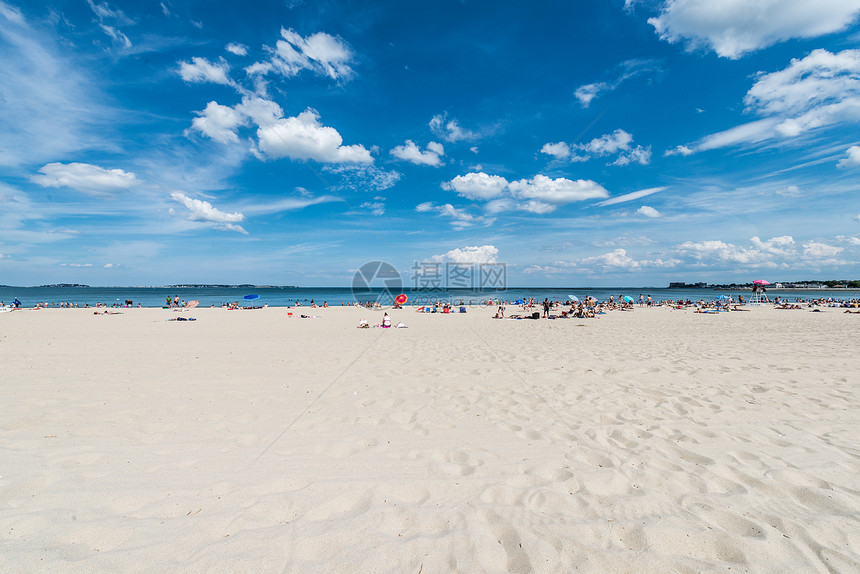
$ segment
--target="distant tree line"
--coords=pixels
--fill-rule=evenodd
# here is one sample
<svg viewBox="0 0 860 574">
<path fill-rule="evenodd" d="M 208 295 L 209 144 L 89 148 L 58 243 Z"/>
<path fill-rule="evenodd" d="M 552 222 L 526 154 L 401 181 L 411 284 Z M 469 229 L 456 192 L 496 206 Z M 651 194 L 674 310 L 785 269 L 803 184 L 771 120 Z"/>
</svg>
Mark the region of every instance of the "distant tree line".
<svg viewBox="0 0 860 574">
<path fill-rule="evenodd" d="M 845 279 L 841 280 L 820 280 L 816 281 L 812 280 L 808 281 L 796 281 L 791 283 L 809 283 L 811 284 L 816 283 L 827 286 L 828 288 L 841 287 L 860 289 L 860 280 L 850 280 Z"/>
</svg>

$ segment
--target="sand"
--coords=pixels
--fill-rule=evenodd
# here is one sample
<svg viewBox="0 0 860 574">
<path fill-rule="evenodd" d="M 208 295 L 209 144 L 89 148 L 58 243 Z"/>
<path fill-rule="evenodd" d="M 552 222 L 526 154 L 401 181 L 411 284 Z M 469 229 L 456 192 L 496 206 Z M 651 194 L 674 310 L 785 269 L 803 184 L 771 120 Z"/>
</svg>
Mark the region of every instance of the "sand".
<svg viewBox="0 0 860 574">
<path fill-rule="evenodd" d="M 521 321 L 490 319 L 495 309 L 475 308 L 465 315 L 423 315 L 404 308 L 390 313 L 408 329 L 355 329 L 361 317 L 380 323 L 381 312 L 349 308 L 289 310 L 320 315 L 317 319 L 288 318 L 283 307 L 249 311 L 132 309 L 107 317 L 85 309 L 27 310 L 0 316 L 0 572 L 631 572 L 858 572 L 860 563 L 860 317 L 829 308 L 820 313 L 765 308 L 713 316 L 663 308 L 616 312 L 589 320 Z M 197 317 L 195 322 L 166 321 L 179 315 Z"/>
</svg>

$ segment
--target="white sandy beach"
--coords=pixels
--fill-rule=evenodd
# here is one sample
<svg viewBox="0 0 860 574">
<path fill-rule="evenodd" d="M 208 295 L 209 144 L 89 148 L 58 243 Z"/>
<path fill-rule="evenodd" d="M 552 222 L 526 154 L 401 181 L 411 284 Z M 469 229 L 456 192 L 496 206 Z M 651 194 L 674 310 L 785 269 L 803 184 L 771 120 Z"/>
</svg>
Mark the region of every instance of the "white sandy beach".
<svg viewBox="0 0 860 574">
<path fill-rule="evenodd" d="M 229 311 L 218 308 L 182 312 L 196 322 L 167 322 L 181 313 L 159 309 L 127 309 L 119 316 L 94 315 L 92 309 L 23 310 L 0 315 L 0 572 L 383 572 L 388 573 L 489 572 L 860 572 L 860 317 L 831 308 L 818 312 L 764 308 L 708 316 L 664 308 L 617 312 L 587 320 L 491 320 L 495 308 L 474 308 L 464 315 L 417 314 L 408 308 L 389 312 L 408 329 L 355 329 L 360 317 L 378 324 L 383 312 L 351 308 Z"/>
</svg>

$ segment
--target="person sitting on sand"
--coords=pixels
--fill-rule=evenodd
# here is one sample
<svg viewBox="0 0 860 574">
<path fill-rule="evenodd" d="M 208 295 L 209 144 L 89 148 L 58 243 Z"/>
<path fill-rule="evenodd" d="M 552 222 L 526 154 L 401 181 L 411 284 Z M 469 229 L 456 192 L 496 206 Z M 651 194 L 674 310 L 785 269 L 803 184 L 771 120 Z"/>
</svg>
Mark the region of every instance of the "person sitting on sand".
<svg viewBox="0 0 860 574">
<path fill-rule="evenodd" d="M 391 320 L 390 316 L 386 312 L 383 317 L 382 322 L 382 328 L 390 328 L 391 326 Z"/>
</svg>

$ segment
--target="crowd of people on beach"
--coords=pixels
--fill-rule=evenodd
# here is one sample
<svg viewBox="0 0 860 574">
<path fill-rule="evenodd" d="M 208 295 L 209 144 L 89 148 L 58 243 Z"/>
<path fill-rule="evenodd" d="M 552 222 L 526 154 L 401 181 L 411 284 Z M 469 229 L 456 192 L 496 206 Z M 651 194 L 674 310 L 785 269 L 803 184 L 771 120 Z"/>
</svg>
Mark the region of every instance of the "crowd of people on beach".
<svg viewBox="0 0 860 574">
<path fill-rule="evenodd" d="M 490 300 L 486 302 L 486 306 L 495 306 L 497 310 L 493 318 L 500 319 L 528 319 L 593 318 L 611 311 L 632 311 L 638 308 L 667 308 L 677 310 L 692 310 L 692 312 L 705 314 L 726 312 L 749 311 L 748 303 L 741 294 L 736 297 L 723 295 L 711 300 L 702 299 L 694 301 L 690 299 L 668 300 L 655 301 L 649 294 L 646 299 L 641 293 L 636 301 L 630 296 L 619 295 L 617 299 L 612 295 L 606 302 L 587 295 L 583 300 L 551 301 L 546 299 L 540 304 L 534 299 L 511 301 Z M 828 298 L 788 301 L 781 297 L 766 302 L 776 309 L 807 309 L 814 310 L 818 307 L 845 308 L 845 313 L 860 313 L 860 299 L 836 300 Z M 513 313 L 507 313 L 507 308 L 513 306 L 518 310 Z"/>
<path fill-rule="evenodd" d="M 566 300 L 550 300 L 546 298 L 541 302 L 534 298 L 515 300 L 490 299 L 485 301 L 443 300 L 409 302 L 409 307 L 418 312 L 445 314 L 465 313 L 476 306 L 496 308 L 494 319 L 524 319 L 593 318 L 611 311 L 632 311 L 638 308 L 668 308 L 678 310 L 691 310 L 697 313 L 715 313 L 739 311 L 748 311 L 749 304 L 767 304 L 779 310 L 814 310 L 822 308 L 842 308 L 847 313 L 860 313 L 860 298 L 838 299 L 821 297 L 816 299 L 788 298 L 781 295 L 767 300 L 762 288 L 757 291 L 759 297 L 750 301 L 745 300 L 744 295 L 722 295 L 710 300 L 702 299 L 654 300 L 651 295 L 640 294 L 636 299 L 622 294 L 602 300 L 587 295 L 581 299 L 572 296 Z M 94 308 L 98 310 L 128 308 L 135 306 L 132 300 L 110 303 L 84 303 L 39 301 L 25 307 L 35 309 L 60 308 Z M 385 305 L 379 301 L 356 302 L 351 303 L 341 302 L 340 307 L 350 306 L 371 309 L 382 309 L 390 306 L 395 309 L 404 308 L 401 304 Z M 185 301 L 175 296 L 166 298 L 164 307 L 175 310 L 185 310 L 198 303 L 194 301 Z M 266 304 L 257 306 L 241 305 L 239 301 L 221 303 L 220 307 L 230 310 L 239 309 L 261 309 L 270 306 Z M 330 307 L 326 301 L 319 305 L 312 298 L 309 303 L 297 300 L 286 308 L 307 306 L 314 309 Z M 9 310 L 25 308 L 17 298 L 9 305 L 0 300 L 0 309 Z M 143 307 L 138 301 L 136 307 Z"/>
</svg>

